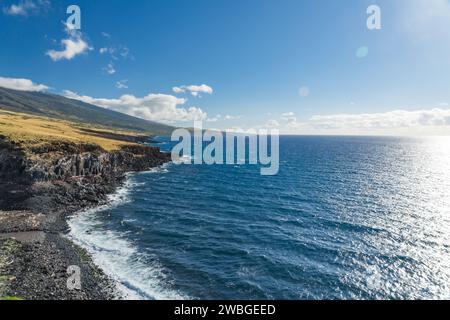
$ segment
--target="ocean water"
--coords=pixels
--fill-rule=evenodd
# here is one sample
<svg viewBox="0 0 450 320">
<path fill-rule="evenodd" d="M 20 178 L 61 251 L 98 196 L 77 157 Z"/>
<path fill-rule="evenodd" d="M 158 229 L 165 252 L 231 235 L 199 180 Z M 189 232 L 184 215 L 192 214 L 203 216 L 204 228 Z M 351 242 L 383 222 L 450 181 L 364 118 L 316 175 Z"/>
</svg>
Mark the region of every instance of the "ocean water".
<svg viewBox="0 0 450 320">
<path fill-rule="evenodd" d="M 450 298 L 450 140 L 446 138 L 328 137 L 280 137 L 280 173 L 276 176 L 261 176 L 258 166 L 201 166 L 169 164 L 148 172 L 130 175 L 127 184 L 112 197 L 109 205 L 76 215 L 70 222 L 72 239 L 89 250 L 93 255 L 95 262 L 117 281 L 119 289 L 130 299 L 444 299 Z M 169 150 L 171 145 L 164 137 L 161 149 Z"/>
</svg>

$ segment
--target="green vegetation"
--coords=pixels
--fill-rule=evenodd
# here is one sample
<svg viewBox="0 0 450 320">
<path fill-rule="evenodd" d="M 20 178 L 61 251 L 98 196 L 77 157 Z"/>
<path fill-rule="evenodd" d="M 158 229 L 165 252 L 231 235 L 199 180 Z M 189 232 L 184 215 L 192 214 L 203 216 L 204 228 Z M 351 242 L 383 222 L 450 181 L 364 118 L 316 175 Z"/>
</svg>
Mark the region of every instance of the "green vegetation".
<svg viewBox="0 0 450 320">
<path fill-rule="evenodd" d="M 148 135 L 166 135 L 172 133 L 173 127 L 162 124 L 137 118 L 103 108 L 92 105 L 60 96 L 44 93 L 15 91 L 10 89 L 0 88 L 0 109 L 18 113 L 23 113 L 27 114 L 72 122 L 85 125 L 90 125 L 99 126 L 111 129 L 116 129 L 128 131 L 139 131 Z"/>
<path fill-rule="evenodd" d="M 8 296 L 0 298 L 0 301 L 21 301 L 24 299 L 17 297 L 13 297 Z"/>
</svg>

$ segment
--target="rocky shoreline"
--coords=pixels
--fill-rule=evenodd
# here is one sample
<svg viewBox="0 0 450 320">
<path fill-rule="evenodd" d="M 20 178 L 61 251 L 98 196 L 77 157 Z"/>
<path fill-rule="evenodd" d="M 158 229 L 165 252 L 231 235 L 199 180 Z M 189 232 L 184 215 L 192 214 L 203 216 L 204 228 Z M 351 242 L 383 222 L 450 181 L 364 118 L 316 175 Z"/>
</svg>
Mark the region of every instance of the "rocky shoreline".
<svg viewBox="0 0 450 320">
<path fill-rule="evenodd" d="M 75 212 L 105 204 L 108 195 L 115 191 L 124 181 L 126 173 L 144 171 L 170 161 L 170 155 L 160 152 L 159 148 L 133 144 L 123 146 L 121 150 L 108 152 L 95 145 L 62 142 L 45 144 L 30 150 L 23 150 L 20 145 L 0 136 L 0 298 L 35 300 L 70 300 L 89 299 L 100 300 L 120 298 L 115 291 L 115 284 L 100 270 L 95 266 L 86 251 L 75 245 L 64 236 L 68 231 L 66 219 Z M 70 290 L 67 285 L 69 266 L 78 266 L 81 270 L 81 290 Z"/>
</svg>

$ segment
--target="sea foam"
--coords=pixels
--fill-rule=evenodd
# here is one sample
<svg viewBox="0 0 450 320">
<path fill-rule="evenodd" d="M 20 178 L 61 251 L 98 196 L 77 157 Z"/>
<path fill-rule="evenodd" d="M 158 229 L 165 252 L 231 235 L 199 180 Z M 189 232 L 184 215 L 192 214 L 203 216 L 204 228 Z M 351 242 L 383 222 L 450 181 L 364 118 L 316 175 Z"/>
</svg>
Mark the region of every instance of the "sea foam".
<svg viewBox="0 0 450 320">
<path fill-rule="evenodd" d="M 120 298 L 131 300 L 153 299 L 160 300 L 175 300 L 188 298 L 180 293 L 167 287 L 164 271 L 157 258 L 139 252 L 132 242 L 125 238 L 126 234 L 117 231 L 101 229 L 103 215 L 107 214 L 109 210 L 131 201 L 130 193 L 137 185 L 133 180 L 133 176 L 129 175 L 123 187 L 119 188 L 115 193 L 110 195 L 108 203 L 100 207 L 83 211 L 73 216 L 68 222 L 70 228 L 69 239 L 89 252 L 94 262 L 98 266 L 111 278 L 115 281 L 118 294 Z"/>
</svg>

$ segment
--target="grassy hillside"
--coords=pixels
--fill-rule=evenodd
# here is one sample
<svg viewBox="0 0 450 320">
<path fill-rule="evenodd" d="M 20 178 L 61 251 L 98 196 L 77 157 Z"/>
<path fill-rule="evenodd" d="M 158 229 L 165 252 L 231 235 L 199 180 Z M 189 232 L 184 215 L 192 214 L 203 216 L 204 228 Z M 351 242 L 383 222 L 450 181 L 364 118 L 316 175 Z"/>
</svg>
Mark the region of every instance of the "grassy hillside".
<svg viewBox="0 0 450 320">
<path fill-rule="evenodd" d="M 14 112 L 23 113 L 85 124 L 89 124 L 98 125 L 115 129 L 139 131 L 155 135 L 166 135 L 172 133 L 173 127 L 158 123 L 137 118 L 103 108 L 92 105 L 60 96 L 46 93 L 30 92 L 24 92 L 0 88 L 0 109 Z"/>
<path fill-rule="evenodd" d="M 70 142 L 77 144 L 90 144 L 97 145 L 107 151 L 119 150 L 121 146 L 133 144 L 133 140 L 137 140 L 143 137 L 141 132 L 105 129 L 104 127 L 93 128 L 91 125 L 89 128 L 78 123 L 41 117 L 22 113 L 18 113 L 0 110 L 0 136 L 3 136 L 27 149 L 34 148 L 51 143 L 59 143 L 63 141 Z"/>
</svg>

